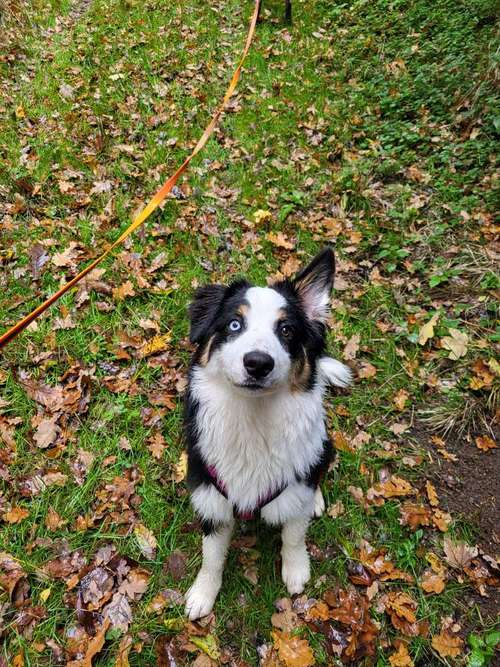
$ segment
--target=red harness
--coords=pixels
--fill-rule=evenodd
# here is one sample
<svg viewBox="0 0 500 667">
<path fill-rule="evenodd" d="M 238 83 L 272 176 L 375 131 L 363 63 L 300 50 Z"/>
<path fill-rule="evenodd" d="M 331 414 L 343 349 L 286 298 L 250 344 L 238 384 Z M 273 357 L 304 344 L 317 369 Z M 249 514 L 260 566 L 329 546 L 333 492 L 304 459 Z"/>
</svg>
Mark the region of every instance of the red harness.
<svg viewBox="0 0 500 667">
<path fill-rule="evenodd" d="M 235 517 L 241 520 L 251 520 L 255 518 L 255 514 L 261 510 L 265 506 L 275 499 L 283 492 L 287 485 L 284 485 L 275 492 L 270 492 L 264 497 L 259 499 L 254 509 L 245 512 L 241 512 L 233 505 L 233 513 Z M 214 466 L 205 466 L 205 469 L 209 477 L 211 482 L 220 493 L 228 500 L 228 496 L 226 486 L 222 480 L 220 479 Z"/>
</svg>

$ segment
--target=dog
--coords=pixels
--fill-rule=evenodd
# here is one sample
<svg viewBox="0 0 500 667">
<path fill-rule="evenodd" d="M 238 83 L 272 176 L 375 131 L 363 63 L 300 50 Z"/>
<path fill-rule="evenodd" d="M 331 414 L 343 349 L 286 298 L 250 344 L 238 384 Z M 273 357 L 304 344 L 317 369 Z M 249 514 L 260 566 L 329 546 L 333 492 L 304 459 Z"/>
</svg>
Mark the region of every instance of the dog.
<svg viewBox="0 0 500 667">
<path fill-rule="evenodd" d="M 290 24 L 292 23 L 292 7 L 291 0 L 285 0 L 285 23 Z M 258 15 L 258 20 L 260 20 L 260 15 L 263 3 L 262 1 L 259 6 Z"/>
<path fill-rule="evenodd" d="M 203 532 L 202 566 L 186 597 L 186 614 L 192 620 L 210 614 L 221 586 L 223 569 L 235 519 L 251 519 L 257 515 L 268 524 L 282 526 L 282 577 L 290 595 L 302 592 L 310 576 L 309 558 L 305 541 L 308 525 L 313 515 L 321 515 L 325 506 L 319 484 L 333 457 L 333 449 L 327 434 L 323 397 L 328 384 L 346 387 L 351 381 L 351 372 L 347 366 L 325 355 L 325 335 L 335 268 L 334 253 L 327 247 L 292 279 L 281 280 L 268 287 L 253 286 L 244 279 L 227 285 L 213 284 L 198 288 L 189 307 L 190 341 L 196 346 L 190 367 L 184 405 L 184 418 L 188 461 L 187 482 L 194 511 L 200 520 Z"/>
</svg>

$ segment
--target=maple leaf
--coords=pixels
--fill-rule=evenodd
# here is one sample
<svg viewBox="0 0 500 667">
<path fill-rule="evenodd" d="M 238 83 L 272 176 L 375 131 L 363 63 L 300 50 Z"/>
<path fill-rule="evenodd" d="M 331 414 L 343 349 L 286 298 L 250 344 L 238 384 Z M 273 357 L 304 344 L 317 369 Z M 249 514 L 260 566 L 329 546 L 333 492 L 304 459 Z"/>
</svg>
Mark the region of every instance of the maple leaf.
<svg viewBox="0 0 500 667">
<path fill-rule="evenodd" d="M 418 338 L 418 343 L 423 346 L 429 340 L 434 337 L 434 328 L 439 318 L 439 313 L 435 313 L 428 322 L 421 327 Z"/>
<path fill-rule="evenodd" d="M 482 435 L 484 436 L 479 436 L 475 438 L 475 443 L 478 449 L 482 451 L 487 452 L 492 449 L 497 447 L 496 443 L 492 438 L 487 435 Z"/>
<path fill-rule="evenodd" d="M 468 338 L 467 334 L 463 333 L 456 329 L 450 328 L 449 330 L 450 336 L 444 337 L 441 340 L 441 346 L 450 351 L 448 358 L 452 360 L 457 360 L 467 353 L 467 348 Z"/>
<path fill-rule="evenodd" d="M 279 657 L 287 667 L 309 667 L 315 664 L 314 656 L 311 648 L 307 640 L 301 639 L 288 633 L 275 630 L 271 634 L 273 641 Z"/>
<path fill-rule="evenodd" d="M 348 341 L 345 346 L 343 351 L 342 356 L 344 360 L 354 360 L 359 350 L 360 338 L 360 334 L 354 334 Z"/>
<path fill-rule="evenodd" d="M 398 650 L 389 657 L 389 662 L 392 667 L 414 667 L 414 663 L 409 654 L 406 644 L 400 642 Z"/>
<path fill-rule="evenodd" d="M 113 298 L 118 301 L 124 300 L 126 297 L 131 296 L 131 297 L 135 296 L 135 291 L 132 283 L 129 279 L 121 285 L 117 287 L 112 289 Z"/>
<path fill-rule="evenodd" d="M 152 531 L 142 524 L 140 523 L 135 525 L 134 529 L 134 533 L 136 537 L 139 548 L 145 557 L 151 560 L 155 558 L 156 555 L 157 541 Z"/>
<path fill-rule="evenodd" d="M 147 443 L 147 447 L 153 456 L 153 457 L 160 461 L 166 447 L 166 443 L 164 437 L 158 430 L 148 439 Z"/>
<path fill-rule="evenodd" d="M 464 542 L 459 542 L 453 543 L 449 537 L 444 537 L 443 547 L 445 554 L 445 560 L 453 569 L 464 569 L 470 562 L 474 558 L 478 555 L 478 550 L 476 546 L 471 547 Z"/>
<path fill-rule="evenodd" d="M 457 657 L 462 653 L 463 641 L 460 637 L 450 634 L 447 630 L 442 630 L 440 634 L 432 637 L 431 644 L 433 648 L 437 651 L 442 658 L 449 657 Z"/>
</svg>

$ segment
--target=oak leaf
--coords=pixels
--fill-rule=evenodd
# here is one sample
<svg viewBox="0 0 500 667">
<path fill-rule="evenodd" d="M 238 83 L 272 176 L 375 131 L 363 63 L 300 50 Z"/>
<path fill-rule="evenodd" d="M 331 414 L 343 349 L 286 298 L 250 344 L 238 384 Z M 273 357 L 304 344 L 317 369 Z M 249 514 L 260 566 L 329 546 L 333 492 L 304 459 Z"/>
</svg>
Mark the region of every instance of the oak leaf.
<svg viewBox="0 0 500 667">
<path fill-rule="evenodd" d="M 463 645 L 463 640 L 458 636 L 453 635 L 444 629 L 440 634 L 432 637 L 431 645 L 439 654 L 442 658 L 449 657 L 456 657 L 461 654 Z"/>
<path fill-rule="evenodd" d="M 309 667 L 315 664 L 314 655 L 308 641 L 292 635 L 288 633 L 276 630 L 271 633 L 275 648 L 277 649 L 280 660 L 288 667 Z"/>
<path fill-rule="evenodd" d="M 345 346 L 343 351 L 342 356 L 344 360 L 354 360 L 359 350 L 360 338 L 360 334 L 354 334 L 348 341 Z"/>
<path fill-rule="evenodd" d="M 423 574 L 421 581 L 421 587 L 425 592 L 430 593 L 434 593 L 439 594 L 444 590 L 445 586 L 445 581 L 441 575 L 435 573 L 431 570 L 426 570 Z"/>
<path fill-rule="evenodd" d="M 392 667 L 413 667 L 414 663 L 410 656 L 407 647 L 402 641 L 399 645 L 397 652 L 393 653 L 389 658 L 389 662 Z"/>
</svg>

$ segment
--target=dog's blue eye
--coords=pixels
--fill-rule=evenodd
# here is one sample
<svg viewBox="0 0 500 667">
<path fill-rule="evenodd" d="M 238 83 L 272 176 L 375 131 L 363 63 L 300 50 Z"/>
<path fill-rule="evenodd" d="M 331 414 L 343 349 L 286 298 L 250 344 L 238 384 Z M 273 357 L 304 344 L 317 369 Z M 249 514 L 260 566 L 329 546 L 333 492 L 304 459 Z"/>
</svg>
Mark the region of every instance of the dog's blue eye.
<svg viewBox="0 0 500 667">
<path fill-rule="evenodd" d="M 230 320 L 228 327 L 230 331 L 235 332 L 239 331 L 241 328 L 241 324 L 239 320 L 235 319 L 231 321 Z"/>
</svg>

